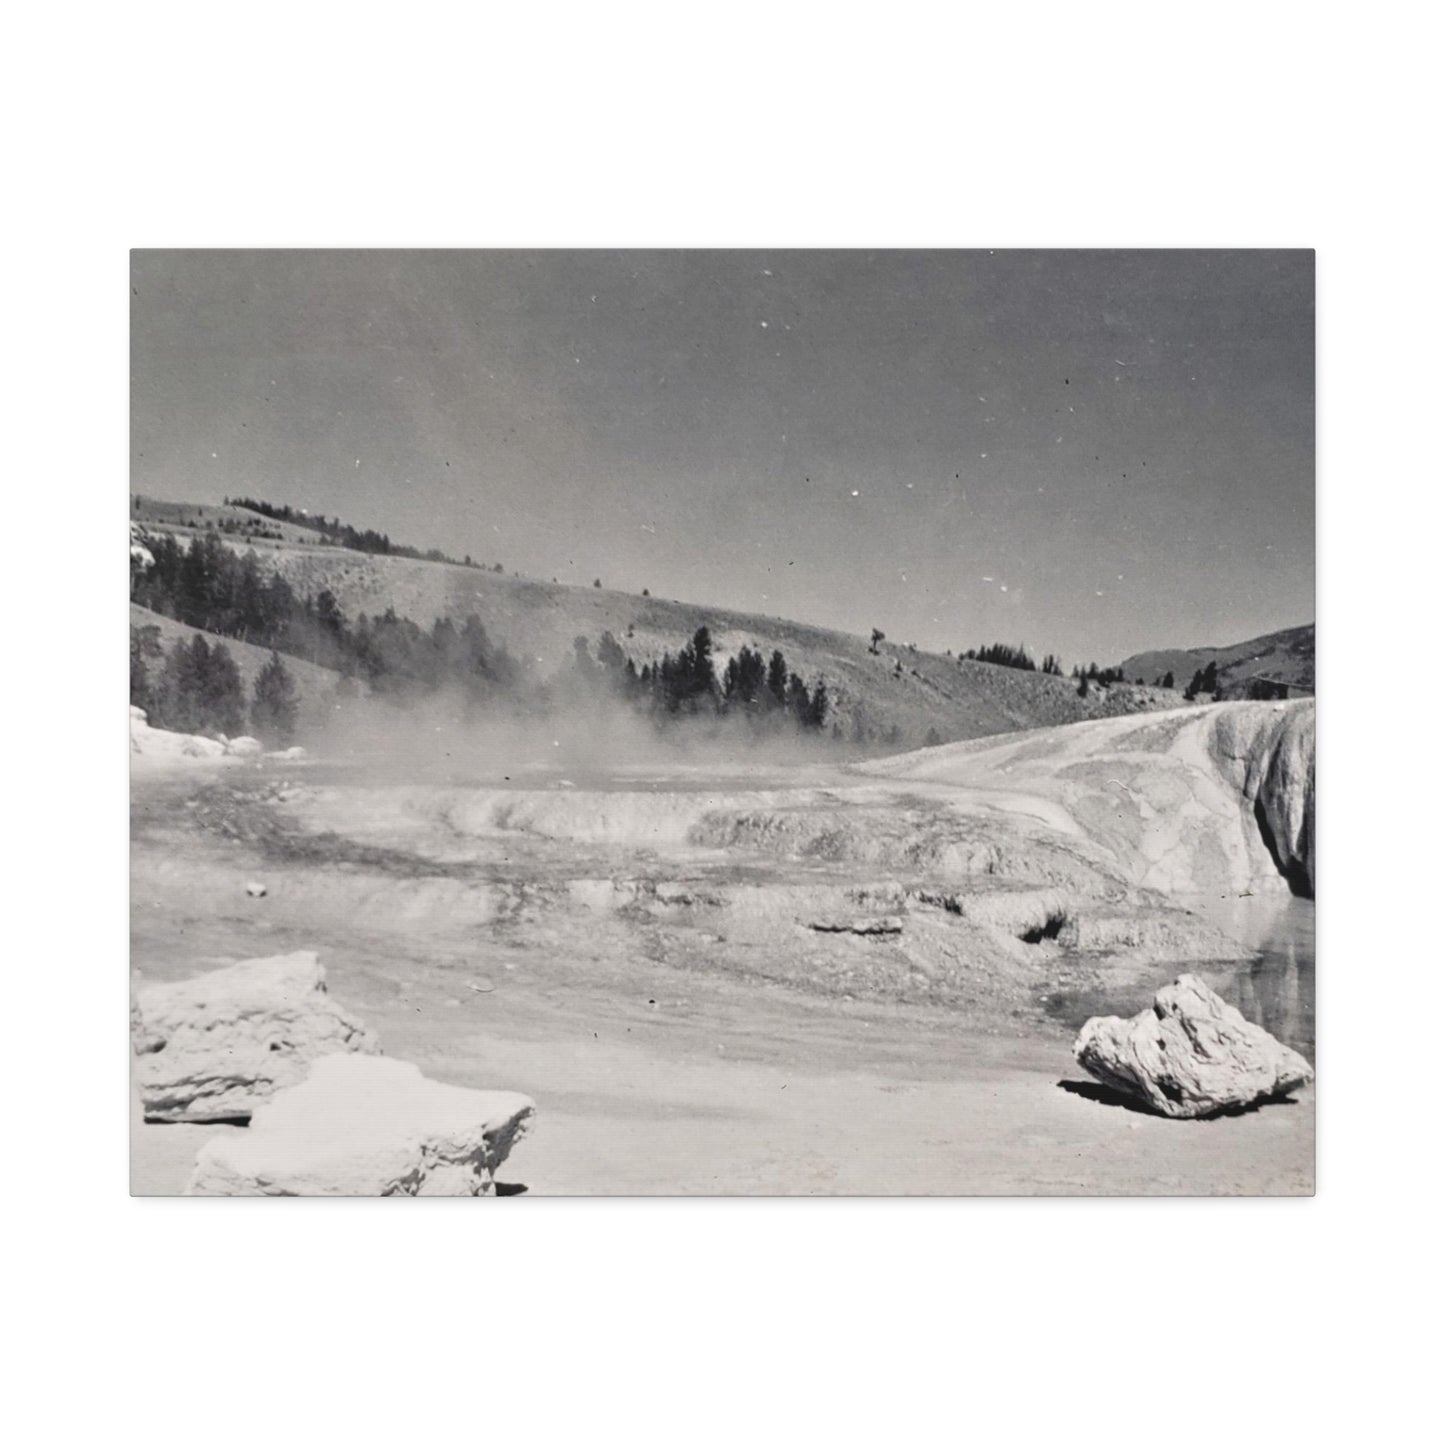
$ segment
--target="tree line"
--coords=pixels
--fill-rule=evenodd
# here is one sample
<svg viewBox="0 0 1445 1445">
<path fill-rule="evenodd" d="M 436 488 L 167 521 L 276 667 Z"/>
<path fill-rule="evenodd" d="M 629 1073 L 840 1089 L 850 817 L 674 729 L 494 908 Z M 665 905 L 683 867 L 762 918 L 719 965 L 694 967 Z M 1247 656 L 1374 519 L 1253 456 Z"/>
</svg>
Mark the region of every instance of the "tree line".
<svg viewBox="0 0 1445 1445">
<path fill-rule="evenodd" d="M 456 685 L 466 697 L 482 702 L 519 694 L 525 679 L 525 668 L 491 637 L 474 613 L 459 626 L 443 617 L 426 630 L 389 608 L 380 616 L 348 618 L 329 589 L 301 596 L 277 570 L 265 575 L 255 554 L 234 552 L 213 534 L 192 538 L 184 548 L 172 534 L 166 534 L 147 544 L 154 563 L 132 567 L 131 598 L 136 604 L 216 635 L 262 646 L 334 670 L 351 683 L 365 682 L 375 693 L 405 697 Z"/>
<path fill-rule="evenodd" d="M 1088 695 L 1090 683 L 1105 687 L 1125 680 L 1125 675 L 1121 667 L 1115 667 L 1100 669 L 1096 663 L 1091 662 L 1086 666 L 1077 665 L 1072 669 L 1071 676 L 1078 684 L 1077 691 L 1079 696 L 1084 697 Z"/>
<path fill-rule="evenodd" d="M 983 662 L 1024 671 L 1039 671 L 1046 674 L 1062 676 L 1062 667 L 1058 659 L 1052 654 L 1046 655 L 1041 663 L 1036 663 L 1023 645 L 1016 647 L 1003 643 L 994 643 L 981 648 L 970 649 L 960 654 L 961 659 Z"/>
<path fill-rule="evenodd" d="M 345 548 L 375 555 L 387 555 L 476 567 L 482 566 L 467 556 L 460 564 L 437 548 L 422 550 L 394 543 L 387 534 L 371 529 L 359 529 L 334 518 L 247 497 L 226 497 L 223 504 L 247 510 L 265 517 L 299 526 L 319 533 Z M 500 573 L 503 569 L 498 562 L 488 569 Z"/>
<path fill-rule="evenodd" d="M 828 720 L 830 701 L 825 683 L 819 678 L 811 688 L 789 666 L 783 653 L 775 648 L 766 660 L 762 652 L 745 645 L 727 661 L 719 678 L 710 629 L 703 625 L 676 653 L 666 652 L 655 662 L 645 663 L 640 669 L 609 630 L 601 636 L 594 659 L 588 638 L 576 637 L 572 667 L 563 687 L 584 692 L 604 690 L 660 721 L 697 716 L 738 716 L 759 727 L 791 725 L 802 731 L 821 731 Z"/>
<path fill-rule="evenodd" d="M 278 571 L 264 572 L 254 552 L 235 552 L 213 534 L 194 537 L 184 546 L 169 532 L 146 543 L 151 561 L 131 564 L 131 599 L 138 605 L 211 634 L 269 648 L 265 697 L 249 704 L 256 727 L 272 737 L 294 730 L 294 688 L 280 655 L 301 658 L 341 674 L 341 688 L 404 701 L 447 689 L 470 707 L 536 712 L 571 706 L 601 691 L 613 693 L 662 725 L 687 717 L 738 715 L 760 724 L 820 732 L 829 718 L 830 699 L 821 678 L 808 686 L 776 649 L 766 661 L 761 651 L 745 646 L 717 673 L 710 630 L 701 626 L 683 647 L 639 668 L 610 631 L 601 636 L 594 659 L 588 639 L 577 637 L 570 666 L 550 684 L 542 682 L 471 614 L 459 624 L 443 616 L 426 629 L 390 608 L 380 615 L 347 617 L 330 591 L 300 595 Z M 223 645 L 195 638 L 163 657 L 155 629 L 139 628 L 132 631 L 132 702 L 145 708 L 158 726 L 196 732 L 240 732 L 248 710 L 236 667 Z"/>
<path fill-rule="evenodd" d="M 1184 692 L 1184 696 L 1187 701 L 1193 701 L 1201 692 L 1213 696 L 1216 701 L 1222 697 L 1217 675 L 1217 664 L 1212 660 L 1205 668 L 1197 670 Z"/>
<path fill-rule="evenodd" d="M 249 731 L 272 747 L 286 747 L 295 737 L 298 708 L 295 683 L 278 653 L 273 652 L 256 677 L 248 706 L 239 668 L 223 643 L 208 644 L 201 634 L 177 639 L 169 653 L 164 650 L 157 625 L 131 627 L 130 656 L 130 703 L 145 710 L 150 725 L 179 732 L 236 736 Z"/>
<path fill-rule="evenodd" d="M 1184 691 L 1185 700 L 1192 701 L 1202 694 L 1220 702 L 1225 696 L 1225 684 L 1219 679 L 1217 662 L 1211 661 L 1206 667 L 1196 670 Z M 1244 689 L 1244 697 L 1249 700 L 1278 700 L 1287 699 L 1289 694 L 1288 686 L 1270 679 L 1255 677 L 1247 680 Z"/>
</svg>

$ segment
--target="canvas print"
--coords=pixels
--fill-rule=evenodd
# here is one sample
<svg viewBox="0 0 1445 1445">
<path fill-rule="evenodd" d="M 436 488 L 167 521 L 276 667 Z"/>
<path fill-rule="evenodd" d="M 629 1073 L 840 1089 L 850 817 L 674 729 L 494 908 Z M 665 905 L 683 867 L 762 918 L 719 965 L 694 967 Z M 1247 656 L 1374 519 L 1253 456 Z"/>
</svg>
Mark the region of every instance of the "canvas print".
<svg viewBox="0 0 1445 1445">
<path fill-rule="evenodd" d="M 1314 1190 L 1314 258 L 1308 251 L 753 250 L 135 251 L 130 259 L 131 1192 L 185 1196 L 1020 1195 L 1308 1195 Z"/>
</svg>

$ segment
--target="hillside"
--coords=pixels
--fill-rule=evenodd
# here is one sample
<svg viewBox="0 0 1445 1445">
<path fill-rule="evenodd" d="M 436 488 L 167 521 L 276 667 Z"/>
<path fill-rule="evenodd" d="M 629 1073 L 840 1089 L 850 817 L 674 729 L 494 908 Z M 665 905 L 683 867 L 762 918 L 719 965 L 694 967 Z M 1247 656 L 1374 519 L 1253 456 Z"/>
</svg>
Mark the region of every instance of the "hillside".
<svg viewBox="0 0 1445 1445">
<path fill-rule="evenodd" d="M 1127 658 L 1120 664 L 1127 678 L 1143 677 L 1150 684 L 1172 670 L 1177 688 L 1184 688 L 1195 673 L 1214 662 L 1226 697 L 1241 696 L 1249 678 L 1260 675 L 1291 684 L 1291 691 L 1314 692 L 1315 625 L 1310 623 L 1227 646 L 1147 651 Z"/>
<path fill-rule="evenodd" d="M 321 534 L 290 522 L 275 520 L 239 507 L 207 504 L 170 502 L 138 496 L 132 496 L 130 521 L 143 526 L 155 526 L 174 533 L 184 539 L 211 530 L 220 531 L 224 536 L 242 538 L 259 544 L 328 545 Z"/>
<path fill-rule="evenodd" d="M 344 550 L 293 526 L 286 537 L 258 537 L 239 529 L 249 518 L 269 527 L 286 528 L 241 509 L 186 507 L 136 498 L 131 519 L 154 532 L 173 532 L 183 539 L 211 526 L 234 551 L 253 551 L 264 567 L 277 569 L 302 596 L 329 590 L 346 616 L 383 614 L 388 607 L 426 628 L 438 617 L 478 615 L 492 637 L 548 677 L 570 660 L 574 639 L 584 636 L 592 646 L 609 630 L 639 667 L 679 648 L 702 625 L 713 634 L 718 667 L 745 644 L 769 652 L 776 648 L 810 685 L 821 678 L 831 698 L 830 717 L 851 737 L 855 719 L 876 739 L 917 746 L 933 731 L 944 742 L 1179 705 L 1178 693 L 1128 686 L 1092 690 L 1082 699 L 1073 680 L 913 650 L 884 641 L 874 653 L 865 638 L 791 621 L 692 603 L 509 576 L 476 567 Z"/>
<path fill-rule="evenodd" d="M 255 678 L 270 656 L 269 650 L 229 638 L 220 638 L 132 603 L 130 610 L 130 626 L 136 628 L 152 625 L 158 627 L 161 645 L 168 653 L 178 639 L 188 640 L 199 633 L 210 642 L 222 642 L 238 666 L 248 703 L 253 694 Z M 287 655 L 284 663 L 294 682 L 299 709 L 298 723 L 302 733 L 314 732 L 335 707 L 335 690 L 340 679 L 336 672 Z"/>
</svg>

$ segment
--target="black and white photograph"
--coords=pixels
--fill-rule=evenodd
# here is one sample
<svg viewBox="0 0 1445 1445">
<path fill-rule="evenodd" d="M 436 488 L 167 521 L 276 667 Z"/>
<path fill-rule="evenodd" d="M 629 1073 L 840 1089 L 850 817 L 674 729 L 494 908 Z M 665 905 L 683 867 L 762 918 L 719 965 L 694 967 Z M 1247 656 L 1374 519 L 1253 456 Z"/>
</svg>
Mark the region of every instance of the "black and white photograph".
<svg viewBox="0 0 1445 1445">
<path fill-rule="evenodd" d="M 520 1210 L 541 1196 L 1311 1196 L 1315 1188 L 1315 253 L 1305 249 L 737 249 L 135 249 L 129 261 L 130 1192 L 144 1196 L 477 1196 Z"/>
<path fill-rule="evenodd" d="M 524 1441 L 997 1442 L 1414 1440 L 1432 1419 L 1439 1089 L 1434 1053 L 1439 540 L 1433 439 L 1442 328 L 1432 176 L 1440 107 L 1428 11 L 1389 3 L 1362 18 L 1299 5 L 925 6 L 253 6 L 241 14 L 162 4 L 16 14 L 8 315 L 6 1036 L 13 1434 L 24 1441 L 394 1442 L 452 1434 Z"/>
</svg>

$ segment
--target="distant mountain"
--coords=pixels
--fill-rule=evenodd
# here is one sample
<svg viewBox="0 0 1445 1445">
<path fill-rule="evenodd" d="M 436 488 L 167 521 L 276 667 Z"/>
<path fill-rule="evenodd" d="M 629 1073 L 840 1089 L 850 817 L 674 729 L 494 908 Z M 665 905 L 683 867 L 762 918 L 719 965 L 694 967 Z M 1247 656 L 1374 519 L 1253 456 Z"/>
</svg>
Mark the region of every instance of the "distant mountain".
<svg viewBox="0 0 1445 1445">
<path fill-rule="evenodd" d="M 1290 684 L 1291 695 L 1314 692 L 1315 625 L 1310 623 L 1227 646 L 1148 651 L 1128 657 L 1119 665 L 1130 682 L 1141 677 L 1151 686 L 1172 671 L 1176 688 L 1186 688 L 1194 674 L 1215 662 L 1221 687 L 1227 697 L 1243 696 L 1250 678 L 1262 678 Z"/>
</svg>

